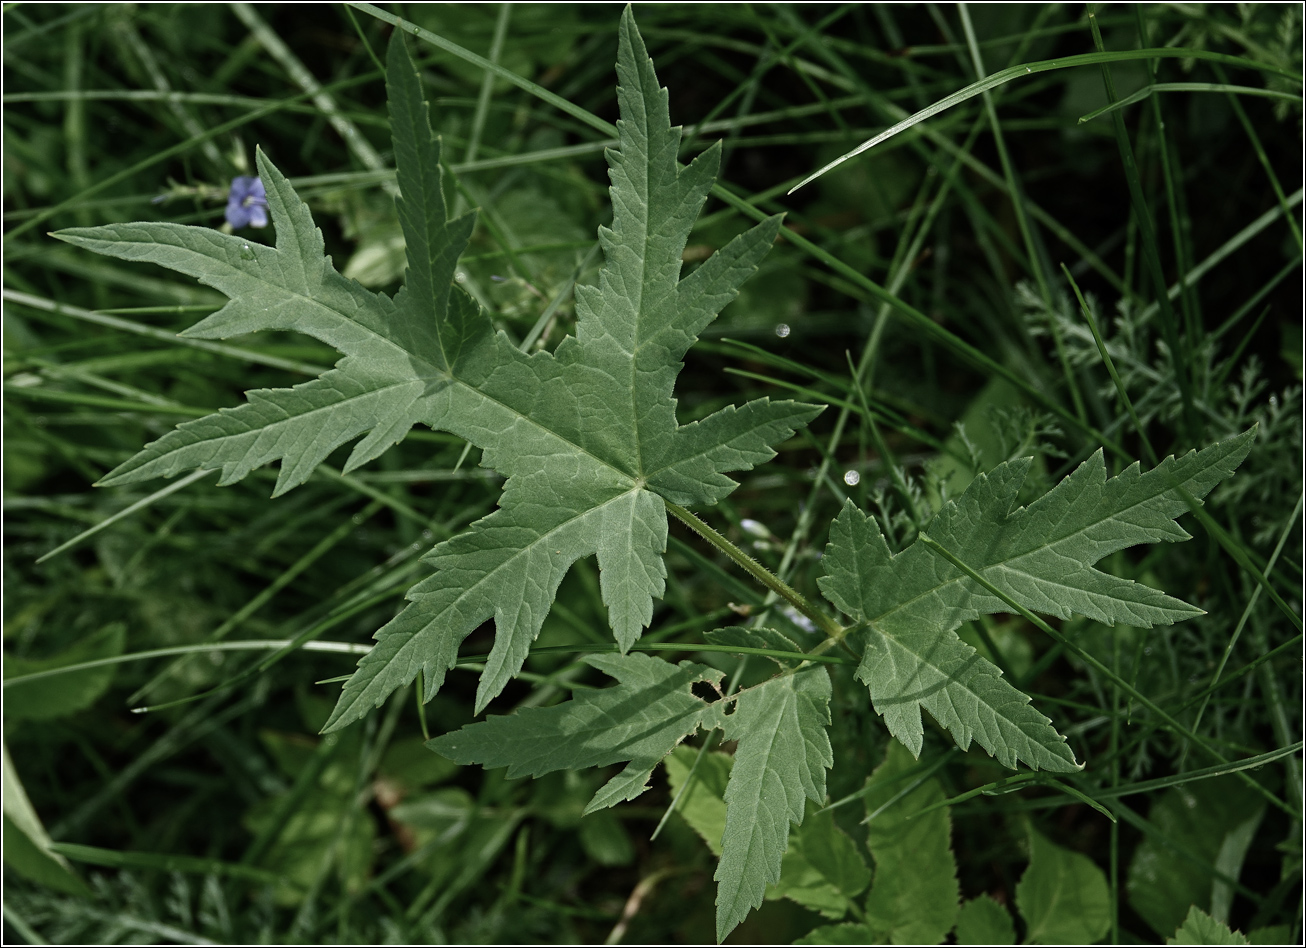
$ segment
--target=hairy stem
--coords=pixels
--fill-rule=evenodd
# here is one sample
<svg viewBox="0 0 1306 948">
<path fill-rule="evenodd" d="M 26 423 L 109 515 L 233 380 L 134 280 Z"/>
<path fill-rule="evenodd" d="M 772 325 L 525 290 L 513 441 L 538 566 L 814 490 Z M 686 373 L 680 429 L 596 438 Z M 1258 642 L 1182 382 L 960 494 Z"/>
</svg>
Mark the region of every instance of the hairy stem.
<svg viewBox="0 0 1306 948">
<path fill-rule="evenodd" d="M 770 572 L 754 559 L 687 509 L 663 498 L 665 505 L 676 517 L 736 563 L 755 579 L 789 603 L 830 637 L 842 637 L 843 629 L 839 624 L 819 610 L 806 598 Z"/>
</svg>

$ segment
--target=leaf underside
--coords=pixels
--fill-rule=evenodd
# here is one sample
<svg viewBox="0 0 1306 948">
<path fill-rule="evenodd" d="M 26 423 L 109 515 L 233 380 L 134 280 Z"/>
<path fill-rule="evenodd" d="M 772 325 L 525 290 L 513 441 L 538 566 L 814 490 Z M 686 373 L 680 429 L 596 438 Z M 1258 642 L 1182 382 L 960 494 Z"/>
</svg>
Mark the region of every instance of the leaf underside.
<svg viewBox="0 0 1306 948">
<path fill-rule="evenodd" d="M 1092 565 L 1109 554 L 1136 544 L 1189 539 L 1174 519 L 1189 509 L 1185 494 L 1198 501 L 1246 457 L 1254 429 L 1180 458 L 1169 457 L 1149 473 L 1141 473 L 1138 463 L 1108 480 L 1100 450 L 1029 507 L 1012 509 L 1030 460 L 1011 461 L 976 479 L 959 499 L 946 505 L 926 528 L 928 536 L 1023 608 L 1067 619 L 1075 612 L 1103 623 L 1148 627 L 1181 621 L 1202 611 L 1146 586 L 1094 570 Z M 999 670 L 956 636 L 960 624 L 986 614 L 1010 611 L 1010 605 L 920 541 L 893 555 L 874 520 L 848 502 L 834 522 L 819 585 L 830 602 L 865 625 L 865 648 L 857 672 L 892 734 L 919 757 L 923 740 L 922 707 L 950 732 L 963 751 L 974 740 L 1006 766 L 1014 768 L 1019 760 L 1034 768 L 1065 772 L 1080 769 L 1065 741 L 1029 702 L 1029 698 L 1004 680 Z"/>
<path fill-rule="evenodd" d="M 495 642 L 477 691 L 478 712 L 518 673 L 569 567 L 582 556 L 597 555 L 602 595 L 617 642 L 626 651 L 652 620 L 654 600 L 665 590 L 666 499 L 682 505 L 714 504 L 736 487 L 726 472 L 751 469 L 820 411 L 814 406 L 762 398 L 679 426 L 673 390 L 683 356 L 770 249 L 780 218 L 766 220 L 733 240 L 681 280 L 682 250 L 718 171 L 720 148 L 712 147 L 682 169 L 676 162 L 681 130 L 670 126 L 666 98 L 629 11 L 622 18 L 619 59 L 620 148 L 608 153 L 614 213 L 612 228 L 599 228 L 605 259 L 598 285 L 577 287 L 577 331 L 551 352 L 521 353 L 452 279 L 475 222 L 474 213 L 449 221 L 441 189 L 440 142 L 432 136 L 420 82 L 398 32 L 389 45 L 386 80 L 399 190 L 397 205 L 408 257 L 405 285 L 393 298 L 369 291 L 335 271 L 307 207 L 263 153 L 256 156 L 277 236 L 272 248 L 206 229 L 158 222 L 62 230 L 60 240 L 123 259 L 149 261 L 193 276 L 231 297 L 228 304 L 184 334 L 213 339 L 268 329 L 303 332 L 337 348 L 344 357 L 321 377 L 290 389 L 250 391 L 247 404 L 181 425 L 108 474 L 100 484 L 124 484 L 199 468 L 222 470 L 221 484 L 235 483 L 260 465 L 281 460 L 275 496 L 303 483 L 334 449 L 362 435 L 345 464 L 346 473 L 379 456 L 418 423 L 451 432 L 482 449 L 482 464 L 507 476 L 499 509 L 425 556 L 435 574 L 408 591 L 409 606 L 376 634 L 377 643 L 345 686 L 326 731 L 357 720 L 422 671 L 428 700 L 438 691 L 463 639 L 488 618 L 496 620 Z"/>
</svg>

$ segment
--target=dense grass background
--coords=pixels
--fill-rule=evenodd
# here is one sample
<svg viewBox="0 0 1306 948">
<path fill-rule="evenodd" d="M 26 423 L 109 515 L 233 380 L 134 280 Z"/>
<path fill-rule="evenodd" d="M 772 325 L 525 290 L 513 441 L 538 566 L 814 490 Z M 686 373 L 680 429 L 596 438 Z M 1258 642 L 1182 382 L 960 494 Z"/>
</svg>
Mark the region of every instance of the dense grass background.
<svg viewBox="0 0 1306 948">
<path fill-rule="evenodd" d="M 24 878 L 6 832 L 5 939 L 37 941 L 707 941 L 712 934 L 713 859 L 678 816 L 649 841 L 671 798 L 661 777 L 637 803 L 579 820 L 602 773 L 518 781 L 437 759 L 420 741 L 469 721 L 476 676 L 454 672 L 422 721 L 410 691 L 339 736 L 316 737 L 353 657 L 302 650 L 211 694 L 270 653 L 197 649 L 206 643 L 312 638 L 366 644 L 424 570 L 417 556 L 494 507 L 500 483 L 452 436 L 420 432 L 352 478 L 328 470 L 274 502 L 272 469 L 220 490 L 211 477 L 96 491 L 93 481 L 176 423 L 240 401 L 244 389 L 300 383 L 337 356 L 308 338 L 273 334 L 196 347 L 173 337 L 223 302 L 214 292 L 175 274 L 93 256 L 45 236 L 58 227 L 159 219 L 221 227 L 227 187 L 263 147 L 309 202 L 338 268 L 374 287 L 394 289 L 404 262 L 389 186 L 389 141 L 378 62 L 391 27 L 346 6 L 8 5 L 4 9 L 5 677 L 170 646 L 194 651 L 7 687 L 3 733 L 15 774 L 54 840 L 142 856 L 74 852 L 90 895 Z M 1192 542 L 1114 557 L 1106 566 L 1200 605 L 1208 615 L 1169 630 L 1109 629 L 1074 620 L 1061 629 L 1230 760 L 1291 747 L 1301 735 L 1301 103 L 1213 89 L 1162 92 L 1118 112 L 1152 226 L 1139 228 L 1113 116 L 1077 121 L 1109 101 L 1097 66 L 1030 75 L 900 135 L 786 198 L 799 179 L 920 107 L 992 71 L 1095 49 L 1083 6 L 640 6 L 635 11 L 691 154 L 724 137 L 724 182 L 819 249 L 783 241 L 689 358 L 678 388 L 681 422 L 755 395 L 795 392 L 833 406 L 708 517 L 800 589 L 813 593 L 828 522 L 846 495 L 881 515 L 900 544 L 912 535 L 888 464 L 900 464 L 916 503 L 934 506 L 1007 457 L 1037 455 L 1031 498 L 1107 439 L 1113 469 L 1192 449 L 1260 423 L 1251 457 L 1206 504 L 1213 526 L 1184 517 Z M 1043 788 L 972 799 L 951 809 L 962 893 L 1011 901 L 1027 826 L 1091 858 L 1112 880 L 1115 940 L 1160 941 L 1175 907 L 1225 898 L 1229 923 L 1296 941 L 1301 928 L 1300 751 L 1256 771 L 1111 797 L 1119 822 Z M 515 338 L 526 338 L 551 306 L 539 344 L 553 346 L 570 329 L 572 282 L 594 279 L 594 229 L 610 218 L 602 144 L 591 128 L 449 53 L 414 41 L 459 201 L 483 210 L 461 281 Z M 1088 764 L 1081 788 L 1106 794 L 1212 765 L 1199 747 L 1021 621 L 1004 618 L 966 632 L 1031 694 Z M 617 5 L 392 5 L 387 8 L 604 118 L 614 121 Z M 1221 52 L 1301 75 L 1299 5 L 1106 7 L 1097 17 L 1106 50 L 1168 45 Z M 685 531 L 672 527 L 669 587 L 650 634 L 709 664 L 723 657 L 693 651 L 703 632 L 760 603 L 760 591 Z M 884 755 L 887 737 L 851 676 L 835 677 L 833 799 L 855 793 Z M 1301 95 L 1301 79 L 1182 58 L 1112 67 L 1119 97 L 1156 81 L 1223 84 Z M 594 563 L 580 562 L 564 584 L 540 644 L 608 643 Z M 491 710 L 552 703 L 600 675 L 559 653 L 537 657 Z M 960 753 L 935 729 L 922 756 L 953 796 L 1003 775 L 982 752 Z M 822 920 L 789 901 L 768 902 L 730 940 L 789 942 Z M 691 266 L 746 226 L 743 216 L 713 200 L 685 252 Z M 1142 426 L 1123 407 L 1060 264 L 1086 295 Z M 979 349 L 1041 392 L 1042 404 L 967 360 L 962 343 Z M 881 286 L 947 331 L 938 342 L 875 293 Z M 861 803 L 835 810 L 860 845 Z M 1159 308 L 1150 253 L 1176 292 Z M 38 563 L 36 559 L 108 520 L 108 526 Z M 191 702 L 137 715 L 131 710 L 207 693 Z M 462 651 L 488 651 L 488 625 Z M 1139 865 L 1177 884 L 1161 893 Z M 1242 825 L 1245 846 L 1220 847 Z M 6 760 L 6 815 L 15 797 Z"/>
</svg>

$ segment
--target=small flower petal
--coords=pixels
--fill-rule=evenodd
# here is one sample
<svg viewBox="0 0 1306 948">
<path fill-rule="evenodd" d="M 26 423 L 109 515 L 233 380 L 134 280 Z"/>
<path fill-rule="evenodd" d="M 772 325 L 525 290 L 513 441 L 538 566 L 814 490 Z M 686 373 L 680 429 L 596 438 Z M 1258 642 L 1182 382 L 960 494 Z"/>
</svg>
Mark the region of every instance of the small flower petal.
<svg viewBox="0 0 1306 948">
<path fill-rule="evenodd" d="M 266 192 L 263 184 L 258 177 L 238 176 L 232 180 L 224 218 L 237 230 L 247 226 L 266 227 L 268 222 Z"/>
</svg>

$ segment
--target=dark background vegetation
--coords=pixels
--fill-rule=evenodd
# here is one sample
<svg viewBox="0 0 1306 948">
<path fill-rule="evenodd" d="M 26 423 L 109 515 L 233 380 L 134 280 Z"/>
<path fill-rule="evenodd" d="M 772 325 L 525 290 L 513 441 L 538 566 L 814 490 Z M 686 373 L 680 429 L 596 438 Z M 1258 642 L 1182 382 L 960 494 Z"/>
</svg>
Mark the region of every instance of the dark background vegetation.
<svg viewBox="0 0 1306 948">
<path fill-rule="evenodd" d="M 237 8 L 211 4 L 91 5 L 16 4 L 4 11 L 5 287 L 4 334 L 5 676 L 111 654 L 226 640 L 285 639 L 326 620 L 321 638 L 363 644 L 396 610 L 426 548 L 493 509 L 499 488 L 451 436 L 418 433 L 345 484 L 326 473 L 273 502 L 271 469 L 224 489 L 205 477 L 37 566 L 35 558 L 166 485 L 92 490 L 95 479 L 195 411 L 239 404 L 243 390 L 303 382 L 305 375 L 91 322 L 29 302 L 34 297 L 176 333 L 222 303 L 215 293 L 176 274 L 96 257 L 47 238 L 58 227 L 159 219 L 220 227 L 226 188 L 262 147 L 307 199 L 338 268 L 393 291 L 403 262 L 391 200 L 364 160 L 310 99 L 197 142 L 196 135 L 303 90 Z M 34 808 L 57 841 L 265 867 L 300 887 L 156 868 L 78 868 L 94 896 L 58 895 L 6 869 L 6 940 L 99 941 L 602 941 L 629 909 L 628 942 L 701 942 L 711 938 L 714 860 L 677 816 L 649 842 L 670 798 L 662 776 L 637 802 L 582 821 L 579 813 L 604 774 L 558 774 L 530 782 L 445 763 L 426 751 L 411 691 L 330 742 L 316 736 L 351 657 L 300 652 L 233 688 L 145 716 L 128 707 L 180 700 L 223 683 L 267 654 L 235 651 L 134 662 L 6 691 L 4 741 Z M 1172 364 L 1142 310 L 1153 301 L 1111 118 L 1076 121 L 1106 101 L 1097 67 L 1047 73 L 1000 87 L 995 106 L 1024 197 L 1101 258 L 1101 269 L 1039 223 L 1031 263 L 988 124 L 965 150 L 992 175 L 963 167 L 913 260 L 897 258 L 954 160 L 935 138 L 913 129 L 786 198 L 784 188 L 898 119 L 975 80 L 957 9 L 855 4 L 791 51 L 776 54 L 840 7 L 687 4 L 636 8 L 676 123 L 781 112 L 775 119 L 697 135 L 687 154 L 725 137 L 724 182 L 804 235 L 879 284 L 905 269 L 899 297 L 1070 406 L 1069 385 L 1047 328 L 1084 325 L 1058 265 L 1064 261 L 1091 299 L 1160 456 L 1196 448 L 1261 422 L 1260 440 L 1240 473 L 1211 499 L 1211 512 L 1262 568 L 1288 532 L 1271 581 L 1300 613 L 1300 402 L 1302 315 L 1299 243 L 1281 217 L 1241 245 L 1174 304 L 1190 325 L 1191 373 L 1201 388 L 1201 431 L 1184 431 Z M 1174 239 L 1151 101 L 1124 110 L 1170 283 L 1279 204 L 1266 162 L 1290 198 L 1300 185 L 1301 105 L 1241 95 L 1252 139 L 1223 92 L 1161 94 L 1179 232 Z M 803 387 L 807 399 L 852 400 L 846 351 L 857 357 L 880 318 L 878 301 L 784 241 L 687 360 L 678 388 L 682 423 L 730 401 Z M 903 422 L 885 433 L 898 461 L 934 502 L 968 472 L 939 442 L 967 455 L 952 423 L 961 420 L 984 468 L 1017 453 L 1037 453 L 1044 488 L 1097 445 L 1037 412 L 947 348 L 890 317 L 879 340 L 870 399 Z M 519 257 L 508 261 L 491 227 L 477 228 L 465 282 L 518 339 L 570 280 L 610 211 L 600 151 L 457 172 L 465 194 Z M 1170 631 L 1065 626 L 1171 710 L 1206 686 L 1256 585 L 1190 517 L 1191 543 L 1117 557 L 1105 565 L 1200 605 L 1209 615 Z M 835 406 L 708 516 L 774 569 L 824 461 L 830 463 L 789 581 L 813 595 L 826 526 L 845 492 L 874 510 L 888 473 L 857 417 L 827 459 Z M 1168 730 L 1134 710 L 1118 745 L 1101 721 L 1120 696 L 1021 622 L 1002 624 L 1033 694 L 1099 780 L 1145 781 L 1209 764 Z M 1109 867 L 1111 824 L 1089 807 L 1030 791 L 954 807 L 953 835 L 964 897 L 988 892 L 1007 902 L 1025 864 L 1022 821 Z M 338 5 L 269 5 L 253 14 L 330 93 L 341 116 L 388 163 L 384 87 L 363 39 L 381 54 L 390 27 Z M 514 6 L 499 62 L 609 121 L 615 120 L 616 5 L 523 5 Z M 1300 926 L 1300 770 L 1291 757 L 1255 775 L 1295 813 L 1270 805 L 1249 846 L 1230 924 Z M 1210 49 L 1301 71 L 1301 18 L 1297 5 L 1142 7 L 1151 43 Z M 1294 650 L 1215 695 L 1199 726 L 1231 758 L 1264 752 L 1300 739 L 1301 662 Z M 649 633 L 692 646 L 760 594 L 673 524 L 668 594 Z M 1093 51 L 1084 6 L 979 4 L 970 10 L 987 69 Z M 593 143 L 595 132 L 503 81 L 492 86 L 476 161 Z M 482 74 L 451 55 L 414 42 L 448 163 L 466 163 Z M 836 677 L 832 798 L 855 792 L 883 756 L 887 737 L 851 676 Z M 593 562 L 576 564 L 540 640 L 549 646 L 608 641 Z M 490 50 L 498 6 L 392 5 L 388 8 L 483 56 Z M 535 657 L 491 710 L 552 703 L 598 674 L 559 656 Z M 1091 340 L 1065 336 L 1091 422 L 1104 430 L 1124 414 Z M 1229 671 L 1293 638 L 1293 625 L 1262 594 L 1230 659 Z M 767 902 L 731 940 L 789 942 L 821 921 L 792 902 Z M 469 722 L 476 675 L 455 671 L 425 714 L 432 735 Z M 1117 838 L 1122 939 L 1161 937 L 1131 906 L 1124 879 L 1143 834 L 1124 823 Z M 269 335 L 230 342 L 261 355 L 329 366 L 336 354 L 307 338 Z M 686 254 L 691 265 L 745 226 L 712 200 Z M 951 794 L 1000 775 L 975 750 L 939 772 Z M 1115 5 L 1099 12 L 1107 49 L 1139 46 L 1134 9 Z M 959 147 L 984 111 L 976 98 L 927 126 Z M 1162 80 L 1220 82 L 1203 62 L 1164 60 Z M 87 95 L 153 89 L 188 94 L 176 104 Z M 1229 69 L 1229 83 L 1293 91 L 1271 74 Z M 1113 67 L 1121 96 L 1148 83 L 1144 64 Z M 1145 454 L 1129 420 L 1112 430 L 1134 458 Z M 1033 287 L 1036 266 L 1050 273 L 1052 311 Z M 464 655 L 489 651 L 489 625 L 466 642 Z M 569 302 L 546 339 L 551 347 L 569 329 Z M 924 753 L 939 755 L 951 742 L 935 731 Z M 859 806 L 839 813 L 856 839 Z M 1141 815 L 1160 794 L 1128 798 Z"/>
</svg>

